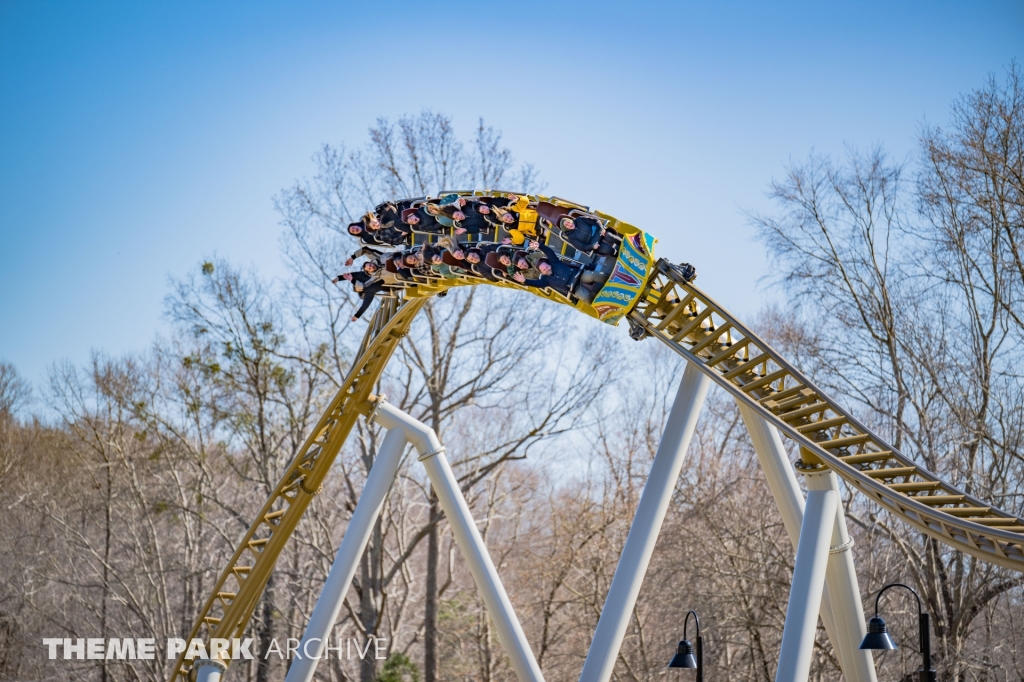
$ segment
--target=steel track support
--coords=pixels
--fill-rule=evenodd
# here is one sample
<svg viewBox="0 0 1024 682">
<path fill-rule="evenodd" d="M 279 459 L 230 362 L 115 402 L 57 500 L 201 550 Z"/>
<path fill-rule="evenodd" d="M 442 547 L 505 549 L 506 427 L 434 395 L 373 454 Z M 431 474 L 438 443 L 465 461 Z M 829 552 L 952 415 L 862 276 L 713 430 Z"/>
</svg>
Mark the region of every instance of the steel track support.
<svg viewBox="0 0 1024 682">
<path fill-rule="evenodd" d="M 877 682 L 871 651 L 859 650 L 859 645 L 866 631 L 858 581 L 854 567 L 850 541 L 841 504 L 837 509 L 832 538 L 832 548 L 826 572 L 826 584 L 821 603 L 820 615 L 846 679 L 852 682 Z M 804 516 L 804 497 L 777 429 L 766 421 L 753 409 L 737 400 L 741 414 L 792 543 L 797 548 Z M 826 489 L 825 485 L 839 494 L 838 480 L 834 473 L 827 469 L 825 474 L 807 477 L 808 488 Z"/>
<path fill-rule="evenodd" d="M 817 623 L 824 588 L 831 536 L 839 497 L 833 490 L 811 490 L 808 494 L 797 550 L 791 591 L 786 614 L 779 661 L 775 678 L 775 682 L 807 682 L 813 650 Z"/>
<path fill-rule="evenodd" d="M 693 364 L 687 362 L 666 426 L 609 590 L 580 678 L 580 682 L 607 682 L 610 678 L 644 577 L 647 569 L 711 380 Z"/>
<path fill-rule="evenodd" d="M 838 477 L 830 469 L 822 467 L 814 469 L 801 469 L 808 491 L 833 491 L 838 501 L 831 537 L 831 544 L 826 572 L 825 595 L 829 597 L 835 631 L 830 637 L 844 671 L 845 677 L 852 682 L 875 682 L 876 676 L 872 653 L 868 650 L 860 650 L 859 646 L 866 633 L 866 627 L 859 585 L 854 565 L 852 549 L 853 542 L 849 535 L 842 506 Z"/>
<path fill-rule="evenodd" d="M 196 682 L 219 682 L 226 671 L 226 666 L 222 661 L 214 659 L 198 659 L 193 664 L 193 670 L 195 670 L 195 678 Z"/>
<path fill-rule="evenodd" d="M 398 471 L 407 442 L 405 434 L 401 428 L 390 428 L 378 451 L 326 581 L 312 613 L 298 650 L 298 656 L 293 660 L 286 677 L 286 682 L 309 682 L 313 677 L 319 659 L 328 641 L 387 495 Z"/>
<path fill-rule="evenodd" d="M 372 467 L 337 556 L 299 647 L 300 658 L 294 659 L 285 682 L 308 682 L 312 679 L 317 663 L 339 613 L 383 503 L 398 471 L 406 443 L 411 442 L 418 452 L 459 546 L 469 567 L 503 645 L 521 682 L 543 682 L 543 677 L 455 477 L 444 455 L 444 450 L 433 429 L 380 399 L 371 418 L 389 430 Z"/>
<path fill-rule="evenodd" d="M 543 682 L 543 676 L 517 617 L 502 584 L 458 482 L 444 454 L 444 449 L 433 430 L 395 407 L 381 401 L 373 418 L 385 428 L 403 430 L 405 435 L 418 451 L 435 493 L 447 518 L 455 540 L 461 551 L 496 629 L 499 638 L 509 657 L 520 682 Z"/>
</svg>

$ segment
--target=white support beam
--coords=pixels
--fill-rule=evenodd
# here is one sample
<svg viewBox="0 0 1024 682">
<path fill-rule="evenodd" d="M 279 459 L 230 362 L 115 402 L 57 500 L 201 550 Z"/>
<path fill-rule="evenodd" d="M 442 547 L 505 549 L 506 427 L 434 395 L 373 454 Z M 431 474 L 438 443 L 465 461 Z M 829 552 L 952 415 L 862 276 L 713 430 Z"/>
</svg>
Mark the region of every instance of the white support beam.
<svg viewBox="0 0 1024 682">
<path fill-rule="evenodd" d="M 512 666 L 520 682 L 543 682 L 543 676 L 502 584 L 457 481 L 444 454 L 444 450 L 433 430 L 400 410 L 382 401 L 375 412 L 374 420 L 389 429 L 402 429 L 418 451 L 439 502 L 447 518 L 454 537 L 465 559 L 497 632 L 499 639 L 511 660 Z"/>
<path fill-rule="evenodd" d="M 849 535 L 841 502 L 837 507 L 831 539 L 831 545 L 826 572 L 826 590 L 833 613 L 834 632 L 832 642 L 841 660 L 846 678 L 852 682 L 875 682 L 876 676 L 872 652 L 858 648 L 867 632 L 858 580 L 855 570 L 852 549 L 853 541 Z M 838 500 L 842 500 L 837 475 L 829 469 L 824 467 L 820 469 L 801 469 L 808 491 L 827 490 L 834 492 Z"/>
<path fill-rule="evenodd" d="M 687 363 L 665 429 L 607 596 L 580 678 L 580 682 L 607 682 L 610 678 L 644 577 L 649 563 L 711 380 L 692 364 Z"/>
<path fill-rule="evenodd" d="M 401 428 L 391 428 L 387 433 L 376 455 L 337 554 L 311 616 L 298 650 L 298 656 L 293 660 L 286 677 L 286 682 L 310 682 L 341 609 L 384 502 L 398 471 L 407 442 L 405 434 Z"/>
<path fill-rule="evenodd" d="M 845 678 L 851 682 L 876 682 L 876 675 L 871 652 L 858 649 L 865 630 L 864 615 L 844 516 L 840 505 L 837 510 L 832 542 L 833 554 L 829 560 L 826 575 L 826 587 L 822 596 L 820 613 L 824 626 L 838 658 Z M 804 515 L 804 497 L 778 430 L 767 422 L 754 409 L 737 400 L 741 415 L 752 440 L 754 448 L 793 545 L 796 550 Z M 829 485 L 838 495 L 839 491 L 835 475 L 831 474 Z M 808 478 L 808 487 L 819 485 Z"/>
<path fill-rule="evenodd" d="M 832 490 L 811 490 L 808 494 L 797 550 L 793 579 L 786 616 L 775 682 L 807 682 L 814 645 L 818 615 L 825 584 L 825 575 L 834 520 L 838 504 L 838 495 Z"/>
</svg>

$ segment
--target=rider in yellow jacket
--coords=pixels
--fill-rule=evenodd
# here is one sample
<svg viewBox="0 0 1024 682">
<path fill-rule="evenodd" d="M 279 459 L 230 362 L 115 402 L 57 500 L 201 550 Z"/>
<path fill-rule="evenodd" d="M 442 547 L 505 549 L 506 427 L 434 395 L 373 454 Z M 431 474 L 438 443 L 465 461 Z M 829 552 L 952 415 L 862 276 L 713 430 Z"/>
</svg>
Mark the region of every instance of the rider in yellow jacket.
<svg viewBox="0 0 1024 682">
<path fill-rule="evenodd" d="M 538 225 L 539 215 L 536 210 L 528 206 L 529 200 L 526 196 L 511 195 L 507 195 L 511 202 L 506 209 L 495 208 L 495 212 L 504 224 L 510 235 L 511 243 L 515 245 L 522 245 L 527 239 L 536 240 L 538 236 Z M 518 214 L 518 220 L 513 214 Z"/>
</svg>

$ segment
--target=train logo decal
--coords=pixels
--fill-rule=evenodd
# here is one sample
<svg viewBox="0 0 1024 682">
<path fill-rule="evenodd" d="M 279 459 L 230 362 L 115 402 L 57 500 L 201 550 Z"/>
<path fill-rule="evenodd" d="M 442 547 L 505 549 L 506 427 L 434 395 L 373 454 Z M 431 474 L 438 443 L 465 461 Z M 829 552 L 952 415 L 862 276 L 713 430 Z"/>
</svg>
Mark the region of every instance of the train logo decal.
<svg viewBox="0 0 1024 682">
<path fill-rule="evenodd" d="M 652 255 L 654 238 L 645 232 L 638 232 L 627 237 L 627 241 L 641 254 L 646 257 Z"/>
<path fill-rule="evenodd" d="M 608 282 L 612 282 L 624 284 L 630 286 L 638 286 L 642 283 L 639 279 L 627 271 L 620 265 L 617 264 Z"/>
<path fill-rule="evenodd" d="M 622 241 L 616 263 L 608 280 L 594 299 L 592 306 L 599 319 L 606 323 L 616 325 L 639 298 L 645 283 L 652 270 L 654 238 L 644 232 L 638 231 L 634 233 L 625 235 Z"/>
</svg>

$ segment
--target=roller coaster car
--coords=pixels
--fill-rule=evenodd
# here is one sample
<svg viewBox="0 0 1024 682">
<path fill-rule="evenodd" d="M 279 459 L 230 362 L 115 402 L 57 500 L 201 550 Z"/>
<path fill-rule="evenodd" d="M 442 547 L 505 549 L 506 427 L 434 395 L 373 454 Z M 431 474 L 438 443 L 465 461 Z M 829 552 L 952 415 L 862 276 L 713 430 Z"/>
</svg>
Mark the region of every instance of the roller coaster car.
<svg viewBox="0 0 1024 682">
<path fill-rule="evenodd" d="M 591 287 L 583 286 L 578 275 L 570 292 L 560 293 L 548 288 L 524 287 L 508 277 L 506 268 L 498 261 L 495 253 L 488 254 L 484 263 L 493 270 L 501 286 L 514 286 L 548 299 L 569 304 L 588 315 L 614 326 L 633 308 L 640 299 L 646 285 L 655 272 L 654 246 L 657 240 L 651 235 L 629 224 L 583 205 L 560 198 L 514 193 L 518 196 L 525 196 L 538 215 L 554 227 L 562 217 L 591 216 L 600 219 L 606 228 L 622 239 L 616 257 L 597 257 L 570 249 L 577 259 L 570 258 L 566 246 L 556 229 L 549 229 L 549 240 L 561 245 L 563 262 L 585 269 L 597 270 L 603 276 Z M 477 191 L 445 191 L 442 196 L 455 195 L 487 200 L 491 205 L 507 204 L 509 192 L 493 190 Z M 407 200 L 410 206 L 401 212 L 401 220 L 405 220 L 425 202 L 426 198 Z M 412 241 L 414 245 L 430 241 L 436 233 L 418 233 L 414 231 Z M 444 262 L 450 266 L 465 267 L 465 263 L 442 256 Z M 472 275 L 459 279 L 465 283 L 483 283 L 478 277 Z M 493 236 L 496 241 L 506 235 L 502 229 Z M 443 278 L 416 275 L 420 278 L 439 281 Z"/>
<path fill-rule="evenodd" d="M 608 324 L 616 325 L 638 301 L 648 281 L 655 273 L 654 245 L 656 241 L 654 237 L 632 226 L 613 219 L 614 224 L 607 225 L 623 237 L 614 264 L 608 277 L 589 305 L 590 310 L 582 309 Z M 607 219 L 605 215 L 597 214 L 603 219 Z"/>
</svg>

